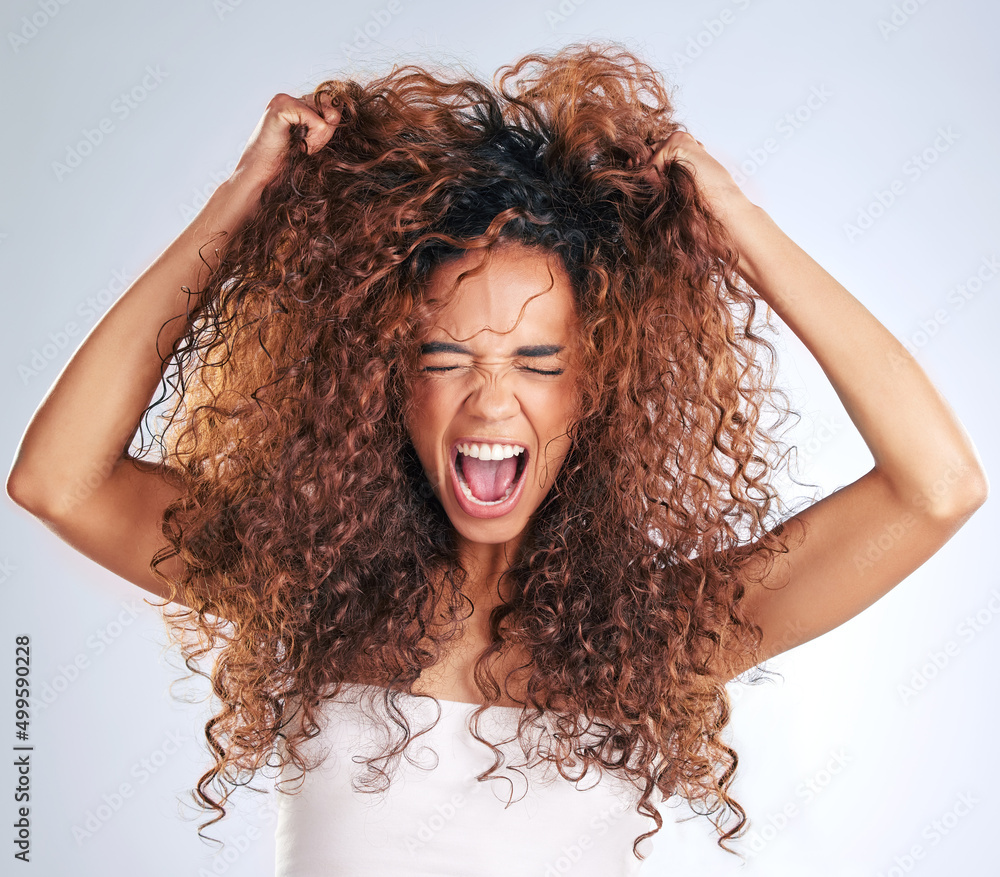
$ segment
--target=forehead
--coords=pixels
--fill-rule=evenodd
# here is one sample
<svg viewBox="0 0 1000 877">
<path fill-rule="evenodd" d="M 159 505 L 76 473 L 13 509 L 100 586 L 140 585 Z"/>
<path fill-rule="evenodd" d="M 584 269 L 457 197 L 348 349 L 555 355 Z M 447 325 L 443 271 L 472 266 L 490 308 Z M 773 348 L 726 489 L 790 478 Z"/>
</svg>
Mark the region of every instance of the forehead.
<svg viewBox="0 0 1000 877">
<path fill-rule="evenodd" d="M 428 287 L 429 297 L 439 308 L 422 333 L 427 337 L 446 335 L 455 340 L 489 348 L 505 348 L 514 339 L 568 340 L 576 323 L 576 312 L 572 284 L 559 256 L 553 253 L 517 245 L 508 245 L 488 253 L 472 251 L 439 267 L 431 276 Z"/>
</svg>

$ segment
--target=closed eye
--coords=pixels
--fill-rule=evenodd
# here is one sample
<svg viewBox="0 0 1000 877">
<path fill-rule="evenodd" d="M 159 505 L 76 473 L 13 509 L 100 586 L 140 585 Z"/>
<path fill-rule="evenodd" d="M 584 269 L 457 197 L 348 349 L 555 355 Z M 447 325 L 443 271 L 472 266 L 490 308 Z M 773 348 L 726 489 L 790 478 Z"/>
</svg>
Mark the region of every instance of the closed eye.
<svg viewBox="0 0 1000 877">
<path fill-rule="evenodd" d="M 521 367 L 522 370 L 538 374 L 554 376 L 563 374 L 565 369 L 545 370 L 528 367 Z M 425 366 L 422 371 L 431 372 L 441 372 L 450 371 L 461 367 L 459 366 L 441 366 L 435 367 L 429 366 Z"/>
</svg>

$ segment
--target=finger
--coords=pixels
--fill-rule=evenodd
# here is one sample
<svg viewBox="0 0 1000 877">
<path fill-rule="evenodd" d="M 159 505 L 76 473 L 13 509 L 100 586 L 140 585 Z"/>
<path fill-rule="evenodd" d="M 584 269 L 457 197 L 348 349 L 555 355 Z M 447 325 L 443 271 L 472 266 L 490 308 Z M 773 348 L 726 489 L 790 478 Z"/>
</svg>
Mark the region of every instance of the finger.
<svg viewBox="0 0 1000 877">
<path fill-rule="evenodd" d="M 655 164 L 662 170 L 666 162 L 672 160 L 675 149 L 668 144 L 667 141 L 658 141 L 654 146 L 654 153 L 651 159 L 651 163 Z"/>
<path fill-rule="evenodd" d="M 339 120 L 340 103 L 335 103 L 332 94 L 328 91 L 319 92 L 318 98 L 311 95 L 302 98 L 312 106 L 317 100 L 322 109 L 322 115 L 327 121 L 331 121 L 331 114 L 336 112 Z"/>
<path fill-rule="evenodd" d="M 322 115 L 329 128 L 326 133 L 329 134 L 323 142 L 327 141 L 342 119 L 343 104 L 341 99 L 335 100 L 333 95 L 328 92 L 321 92 L 319 99 L 322 109 Z"/>
<path fill-rule="evenodd" d="M 324 108 L 324 115 L 319 114 L 310 104 L 303 100 L 297 98 L 296 105 L 281 114 L 283 118 L 288 124 L 298 123 L 306 126 L 306 132 L 305 139 L 308 154 L 315 153 L 329 141 L 340 119 L 340 108 Z"/>
</svg>

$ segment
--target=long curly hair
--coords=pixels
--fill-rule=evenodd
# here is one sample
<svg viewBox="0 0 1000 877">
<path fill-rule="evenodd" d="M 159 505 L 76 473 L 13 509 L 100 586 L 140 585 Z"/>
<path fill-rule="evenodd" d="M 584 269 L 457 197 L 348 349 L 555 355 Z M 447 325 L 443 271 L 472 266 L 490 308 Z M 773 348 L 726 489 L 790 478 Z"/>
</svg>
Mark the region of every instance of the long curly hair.
<svg viewBox="0 0 1000 877">
<path fill-rule="evenodd" d="M 407 65 L 366 81 L 327 80 L 308 97 L 320 111 L 323 93 L 341 107 L 341 120 L 328 144 L 310 156 L 300 127 L 293 126 L 285 165 L 264 190 L 254 215 L 219 248 L 219 266 L 191 297 L 185 330 L 163 363 L 174 362 L 166 400 L 167 421 L 160 436 L 163 458 L 182 478 L 185 492 L 164 511 L 163 532 L 170 544 L 150 564 L 183 610 L 163 615 L 188 669 L 210 680 L 219 707 L 204 729 L 215 763 L 199 780 L 194 800 L 221 820 L 231 792 L 272 762 L 280 739 L 283 765 L 310 770 L 303 743 L 321 732 L 322 703 L 355 680 L 377 680 L 390 704 L 442 655 L 442 646 L 469 614 L 454 530 L 420 465 L 404 424 L 419 357 L 415 328 L 437 311 L 426 290 L 435 268 L 470 251 L 514 243 L 558 254 L 571 279 L 582 328 L 581 406 L 567 459 L 505 573 L 511 594 L 489 616 L 490 643 L 474 666 L 486 709 L 501 693 L 490 664 L 512 647 L 531 657 L 519 734 L 533 718 L 555 713 L 570 739 L 596 716 L 608 734 L 583 754 L 586 765 L 626 775 L 644 790 L 637 808 L 656 823 L 632 848 L 663 826 L 651 797 L 680 795 L 713 815 L 722 848 L 748 824 L 744 809 L 728 794 L 738 756 L 721 738 L 732 707 L 716 658 L 760 657 L 761 631 L 744 612 L 751 542 L 769 565 L 784 546 L 774 476 L 784 455 L 775 431 L 789 411 L 774 404 L 774 347 L 765 339 L 753 293 L 737 274 L 735 247 L 681 160 L 650 177 L 640 172 L 653 143 L 682 128 L 660 75 L 623 46 L 605 41 L 527 55 L 485 84 L 468 72 Z M 184 574 L 167 577 L 157 566 L 179 556 Z M 404 720 L 401 740 L 384 758 L 401 753 L 411 735 Z M 451 627 L 438 633 L 441 605 Z"/>
</svg>

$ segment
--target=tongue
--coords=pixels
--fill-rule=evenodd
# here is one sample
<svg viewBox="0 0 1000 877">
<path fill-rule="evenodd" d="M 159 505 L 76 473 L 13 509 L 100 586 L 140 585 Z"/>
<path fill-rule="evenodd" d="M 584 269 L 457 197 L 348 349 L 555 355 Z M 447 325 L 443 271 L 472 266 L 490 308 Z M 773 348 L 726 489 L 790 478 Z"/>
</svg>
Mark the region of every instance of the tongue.
<svg viewBox="0 0 1000 877">
<path fill-rule="evenodd" d="M 464 476 L 474 497 L 482 501 L 494 501 L 502 498 L 508 488 L 514 481 L 517 465 L 517 456 L 496 460 L 484 460 L 462 455 L 461 463 Z"/>
</svg>

